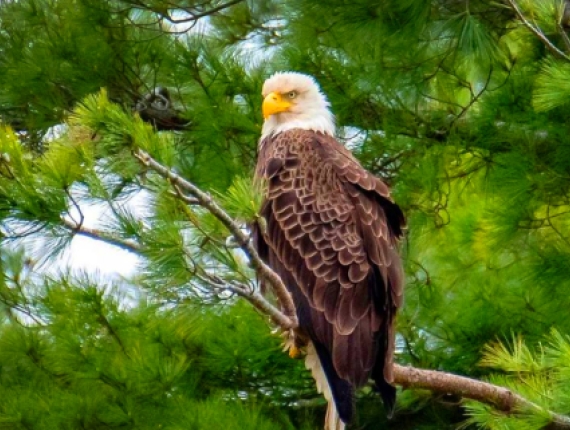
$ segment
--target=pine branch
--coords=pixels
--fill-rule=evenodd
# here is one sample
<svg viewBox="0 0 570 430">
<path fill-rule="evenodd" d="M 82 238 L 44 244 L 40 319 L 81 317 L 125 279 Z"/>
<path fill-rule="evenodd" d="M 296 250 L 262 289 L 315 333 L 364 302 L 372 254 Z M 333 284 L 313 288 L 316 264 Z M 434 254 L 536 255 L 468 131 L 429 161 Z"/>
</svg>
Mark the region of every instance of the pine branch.
<svg viewBox="0 0 570 430">
<path fill-rule="evenodd" d="M 507 0 L 511 7 L 522 22 L 531 32 L 537 36 L 554 55 L 565 60 L 570 61 L 570 57 L 554 45 L 545 35 L 540 28 L 533 26 L 526 18 L 519 7 L 515 0 Z"/>
<path fill-rule="evenodd" d="M 122 340 L 105 315 L 101 312 L 99 312 L 98 321 L 108 332 L 111 337 L 116 341 L 120 348 L 123 353 L 127 356 L 129 355 Z"/>
<path fill-rule="evenodd" d="M 426 389 L 431 391 L 452 394 L 494 406 L 497 410 L 508 413 L 518 410 L 525 410 L 542 413 L 547 412 L 551 420 L 548 429 L 570 429 L 570 417 L 550 411 L 546 411 L 538 405 L 505 388 L 485 382 L 440 371 L 421 369 L 408 366 L 396 365 L 394 367 L 394 382 L 405 388 L 413 388 Z"/>
<path fill-rule="evenodd" d="M 134 155 L 140 162 L 168 180 L 173 186 L 190 194 L 197 200 L 199 204 L 215 216 L 230 232 L 240 247 L 248 257 L 252 265 L 260 277 L 271 286 L 283 309 L 284 317 L 281 326 L 288 329 L 294 328 L 298 325 L 295 308 L 292 298 L 280 277 L 266 264 L 262 260 L 251 242 L 250 238 L 224 209 L 213 200 L 211 196 L 190 182 L 176 174 L 172 170 L 156 161 L 147 153 L 139 149 Z M 250 295 L 244 297 L 257 306 L 262 305 L 259 299 L 263 297 L 258 294 L 259 297 Z"/>
<path fill-rule="evenodd" d="M 197 274 L 201 281 L 207 284 L 214 289 L 219 290 L 229 291 L 247 300 L 258 310 L 272 319 L 275 324 L 287 330 L 291 328 L 291 319 L 274 306 L 264 297 L 257 290 L 250 288 L 246 285 L 235 283 L 229 283 L 214 275 L 206 273 L 201 275 Z"/>
<path fill-rule="evenodd" d="M 176 20 L 170 17 L 166 17 L 170 22 L 175 23 L 183 23 L 191 21 L 195 21 L 204 17 L 213 15 L 223 10 L 239 3 L 243 2 L 245 0 L 233 0 L 225 3 L 201 13 L 196 13 L 187 8 L 182 8 L 183 10 L 191 15 L 191 17 L 186 19 L 180 19 Z"/>
<path fill-rule="evenodd" d="M 61 217 L 61 221 L 64 226 L 74 234 L 80 235 L 104 242 L 122 249 L 139 255 L 141 250 L 141 245 L 134 241 L 115 237 L 110 234 L 98 229 L 90 228 L 77 224 L 70 220 L 64 217 Z"/>
<path fill-rule="evenodd" d="M 142 163 L 170 181 L 175 188 L 189 193 L 202 206 L 219 219 L 230 231 L 240 247 L 248 256 L 261 277 L 272 285 L 285 311 L 278 310 L 257 291 L 241 284 L 229 283 L 215 276 L 207 273 L 200 277 L 206 283 L 214 288 L 229 291 L 243 297 L 259 310 L 267 315 L 284 330 L 295 328 L 297 324 L 293 302 L 280 277 L 263 262 L 251 244 L 249 236 L 241 231 L 238 224 L 206 193 L 161 164 L 144 151 L 138 150 L 135 156 Z M 394 383 L 405 388 L 413 388 L 453 394 L 494 406 L 497 410 L 509 413 L 520 410 L 542 413 L 547 412 L 551 420 L 550 429 L 570 429 L 570 418 L 551 411 L 546 411 L 538 405 L 505 388 L 485 382 L 440 371 L 422 369 L 395 364 L 394 369 Z"/>
<path fill-rule="evenodd" d="M 148 5 L 141 1 L 123 1 L 131 7 L 152 12 L 157 14 L 162 18 L 174 24 L 179 24 L 184 23 L 195 22 L 202 18 L 214 15 L 232 6 L 243 2 L 245 0 L 232 0 L 207 10 L 200 12 L 194 9 L 178 4 L 172 4 L 168 7 L 161 9 Z M 181 10 L 188 14 L 189 18 L 173 18 L 170 14 L 168 9 L 174 9 Z"/>
</svg>

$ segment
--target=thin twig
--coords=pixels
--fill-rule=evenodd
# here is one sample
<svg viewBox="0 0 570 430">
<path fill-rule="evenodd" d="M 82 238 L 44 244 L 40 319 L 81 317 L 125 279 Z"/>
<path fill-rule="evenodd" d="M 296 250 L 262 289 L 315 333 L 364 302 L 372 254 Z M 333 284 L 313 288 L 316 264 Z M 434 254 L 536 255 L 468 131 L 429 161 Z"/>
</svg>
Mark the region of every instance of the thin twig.
<svg viewBox="0 0 570 430">
<path fill-rule="evenodd" d="M 291 320 L 260 294 L 258 290 L 253 289 L 243 284 L 234 282 L 230 283 L 216 276 L 209 273 L 205 273 L 196 275 L 204 282 L 215 289 L 229 291 L 249 301 L 253 306 L 264 314 L 268 316 L 279 326 L 285 329 L 290 329 Z"/>
<path fill-rule="evenodd" d="M 80 229 L 83 225 L 84 221 L 84 215 L 78 203 L 74 198 L 72 194 L 66 186 L 64 190 L 66 194 L 77 211 L 79 216 L 79 221 L 75 220 L 73 216 L 70 211 L 67 211 L 71 219 L 75 222 L 77 226 L 76 229 Z"/>
<path fill-rule="evenodd" d="M 61 217 L 61 221 L 64 226 L 75 234 L 81 235 L 87 237 L 104 242 L 122 249 L 139 255 L 141 251 L 141 245 L 134 241 L 115 237 L 103 231 L 79 225 L 64 217 Z"/>
<path fill-rule="evenodd" d="M 507 0 L 516 14 L 525 26 L 542 41 L 549 50 L 555 55 L 568 61 L 570 61 L 570 57 L 553 44 L 544 34 L 540 29 L 532 25 L 526 18 L 520 9 L 518 5 L 515 0 Z"/>
<path fill-rule="evenodd" d="M 175 191 L 170 193 L 174 196 L 181 199 L 182 200 L 188 205 L 199 205 L 199 203 L 198 199 L 190 197 L 185 194 L 177 187 L 175 187 Z"/>
<path fill-rule="evenodd" d="M 546 221 L 548 224 L 554 231 L 566 244 L 570 246 L 570 242 L 567 237 L 565 237 L 562 233 L 553 223 L 551 219 L 550 213 L 550 209 L 551 205 L 549 204 L 547 205 L 546 214 Z"/>
<path fill-rule="evenodd" d="M 280 277 L 266 264 L 262 260 L 251 242 L 249 235 L 242 231 L 239 226 L 227 212 L 223 210 L 221 206 L 216 203 L 209 194 L 203 191 L 192 183 L 181 177 L 165 166 L 161 164 L 154 159 L 147 153 L 139 149 L 134 155 L 141 163 L 155 171 L 161 176 L 169 180 L 172 185 L 188 193 L 197 199 L 200 205 L 206 209 L 219 220 L 231 233 L 240 247 L 248 257 L 253 267 L 261 278 L 265 280 L 271 286 L 279 301 L 282 307 L 284 316 L 287 320 L 283 319 L 283 324 L 279 324 L 286 328 L 297 328 L 297 320 L 295 307 L 291 296 Z M 254 293 L 248 296 L 252 302 L 258 302 L 258 293 Z"/>
<path fill-rule="evenodd" d="M 450 130 L 457 120 L 458 120 L 465 115 L 465 114 L 479 99 L 484 93 L 487 89 L 492 77 L 493 69 L 492 64 L 489 68 L 489 72 L 487 78 L 483 87 L 477 94 L 474 94 L 472 90 L 471 91 L 472 96 L 470 102 L 465 106 L 462 109 L 454 118 L 449 125 Z"/>
<path fill-rule="evenodd" d="M 195 24 L 199 19 L 216 14 L 217 13 L 232 6 L 242 2 L 245 0 L 232 0 L 228 2 L 199 13 L 194 9 L 181 6 L 177 4 L 171 4 L 172 8 L 168 8 L 164 11 L 158 9 L 147 5 L 141 2 L 131 1 L 129 2 L 123 1 L 131 7 L 116 11 L 119 12 L 126 12 L 131 8 L 149 11 L 154 13 L 173 24 L 178 24 L 192 22 Z M 182 10 L 188 14 L 189 18 L 182 18 L 178 19 L 174 18 L 169 14 L 168 9 L 177 9 Z"/>
<path fill-rule="evenodd" d="M 102 326 L 106 328 L 111 337 L 116 341 L 120 348 L 123 353 L 128 357 L 130 356 L 122 340 L 107 318 L 99 308 L 98 321 Z"/>
<path fill-rule="evenodd" d="M 201 13 L 193 13 L 187 9 L 183 9 L 192 17 L 189 18 L 175 19 L 171 17 L 167 13 L 159 15 L 166 19 L 170 22 L 174 24 L 184 23 L 189 22 L 196 21 L 206 16 L 210 16 L 227 8 L 242 2 L 245 0 L 233 0 L 228 2 L 208 10 Z"/>
</svg>

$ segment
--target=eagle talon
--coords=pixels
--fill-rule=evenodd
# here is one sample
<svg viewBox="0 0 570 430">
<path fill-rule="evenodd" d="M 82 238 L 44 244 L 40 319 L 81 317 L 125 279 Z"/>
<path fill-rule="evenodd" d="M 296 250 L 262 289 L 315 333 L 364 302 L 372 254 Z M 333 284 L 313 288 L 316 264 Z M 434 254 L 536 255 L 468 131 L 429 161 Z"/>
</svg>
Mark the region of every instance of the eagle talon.
<svg viewBox="0 0 570 430">
<path fill-rule="evenodd" d="M 295 359 L 300 359 L 305 355 L 303 350 L 304 342 L 292 328 L 288 330 L 282 330 L 281 336 L 284 338 L 283 347 L 283 352 L 288 351 L 290 358 Z"/>
<path fill-rule="evenodd" d="M 289 354 L 290 358 L 295 359 L 300 359 L 302 355 L 302 353 L 301 349 L 294 345 L 289 348 Z"/>
</svg>

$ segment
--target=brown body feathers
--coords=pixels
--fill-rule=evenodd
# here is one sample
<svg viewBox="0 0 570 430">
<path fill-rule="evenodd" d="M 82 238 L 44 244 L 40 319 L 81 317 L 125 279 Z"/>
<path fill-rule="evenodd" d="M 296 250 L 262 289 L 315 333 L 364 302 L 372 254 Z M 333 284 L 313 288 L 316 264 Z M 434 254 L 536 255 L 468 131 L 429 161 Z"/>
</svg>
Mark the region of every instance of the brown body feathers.
<svg viewBox="0 0 570 430">
<path fill-rule="evenodd" d="M 400 209 L 391 199 L 388 186 L 361 167 L 349 151 L 329 135 L 309 130 L 293 129 L 265 137 L 260 144 L 256 176 L 267 181 L 267 195 L 261 213 L 266 225 L 264 234 L 256 230 L 256 244 L 262 257 L 283 279 L 291 293 L 296 306 L 301 331 L 313 342 L 330 387 L 340 416 L 344 422 L 350 421 L 353 413 L 352 398 L 353 390 L 374 379 L 390 413 L 395 401 L 395 390 L 391 385 L 395 336 L 394 323 L 396 312 L 402 303 L 402 269 L 396 246 L 397 239 L 401 236 L 404 218 Z"/>
</svg>

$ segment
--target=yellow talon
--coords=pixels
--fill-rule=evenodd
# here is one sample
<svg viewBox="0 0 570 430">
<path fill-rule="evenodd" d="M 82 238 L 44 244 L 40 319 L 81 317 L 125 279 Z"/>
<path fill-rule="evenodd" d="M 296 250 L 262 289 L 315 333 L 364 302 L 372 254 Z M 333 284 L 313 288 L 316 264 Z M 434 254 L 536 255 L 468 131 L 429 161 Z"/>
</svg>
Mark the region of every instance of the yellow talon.
<svg viewBox="0 0 570 430">
<path fill-rule="evenodd" d="M 290 358 L 295 359 L 300 358 L 301 354 L 301 350 L 297 347 L 293 345 L 289 349 L 289 354 Z"/>
</svg>

